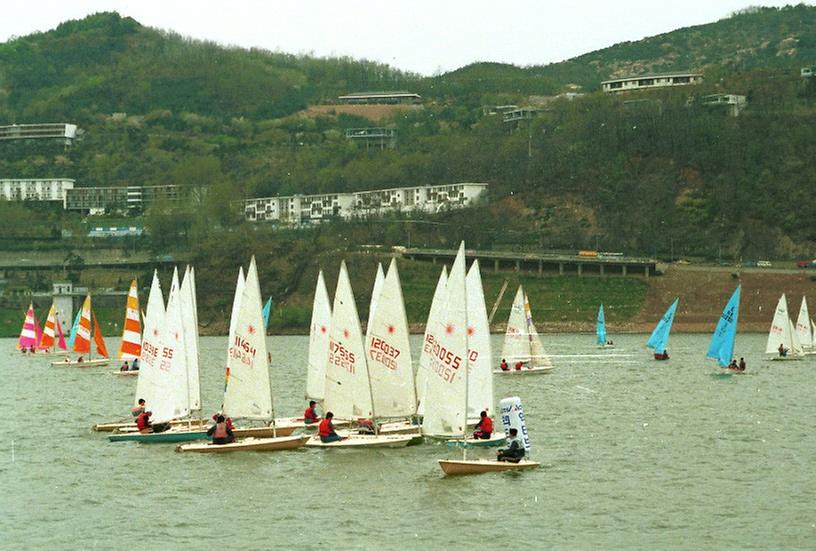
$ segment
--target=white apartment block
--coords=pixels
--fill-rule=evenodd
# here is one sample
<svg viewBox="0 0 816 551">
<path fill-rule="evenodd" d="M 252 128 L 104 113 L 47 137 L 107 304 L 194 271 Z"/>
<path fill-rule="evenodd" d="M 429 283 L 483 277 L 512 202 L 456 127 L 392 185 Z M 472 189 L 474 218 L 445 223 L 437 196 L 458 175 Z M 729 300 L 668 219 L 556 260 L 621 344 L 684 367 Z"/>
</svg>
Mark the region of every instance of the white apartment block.
<svg viewBox="0 0 816 551">
<path fill-rule="evenodd" d="M 0 199 L 10 201 L 61 201 L 64 209 L 66 206 L 67 191 L 73 189 L 75 182 L 73 179 L 60 178 L 45 178 L 43 179 L 0 179 Z"/>
<path fill-rule="evenodd" d="M 673 73 L 654 75 L 635 76 L 604 81 L 601 83 L 602 91 L 608 93 L 650 89 L 691 85 L 699 84 L 703 79 L 702 74 L 685 72 Z"/>
<path fill-rule="evenodd" d="M 318 223 L 325 219 L 333 217 L 347 219 L 357 216 L 374 216 L 397 211 L 418 211 L 432 213 L 469 206 L 487 189 L 488 183 L 458 183 L 449 185 L 409 187 L 357 192 L 313 195 L 302 195 L 248 199 L 244 203 L 244 211 L 247 221 L 276 221 L 289 225 L 296 225 Z"/>
</svg>

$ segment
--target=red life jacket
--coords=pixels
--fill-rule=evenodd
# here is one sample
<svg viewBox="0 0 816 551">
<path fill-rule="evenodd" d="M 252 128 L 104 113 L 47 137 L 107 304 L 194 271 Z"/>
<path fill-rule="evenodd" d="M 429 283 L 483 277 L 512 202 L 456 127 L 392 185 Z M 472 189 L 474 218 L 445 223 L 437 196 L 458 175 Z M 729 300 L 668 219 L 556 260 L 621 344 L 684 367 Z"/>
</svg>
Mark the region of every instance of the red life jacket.
<svg viewBox="0 0 816 551">
<path fill-rule="evenodd" d="M 318 417 L 314 409 L 315 408 L 309 407 L 304 412 L 304 419 L 312 421 L 312 422 L 317 421 Z"/>
<path fill-rule="evenodd" d="M 521 370 L 523 363 L 520 361 L 515 364 L 515 370 Z"/>
<path fill-rule="evenodd" d="M 480 428 L 482 432 L 487 433 L 493 433 L 493 423 L 491 417 L 486 417 L 481 420 Z"/>
<path fill-rule="evenodd" d="M 141 412 L 136 419 L 136 424 L 139 431 L 143 430 L 149 427 L 149 417 L 145 412 Z"/>
<path fill-rule="evenodd" d="M 320 422 L 318 430 L 319 436 L 326 437 L 330 436 L 332 432 L 331 421 L 328 419 L 324 419 Z"/>
<path fill-rule="evenodd" d="M 217 423 L 214 431 L 212 435 L 213 439 L 223 439 L 228 437 L 227 426 L 225 422 L 220 422 L 222 423 Z"/>
<path fill-rule="evenodd" d="M 500 366 L 500 368 L 504 371 L 510 370 L 509 369 L 509 367 L 505 360 L 503 361 Z"/>
<path fill-rule="evenodd" d="M 131 412 L 134 417 L 138 417 L 144 410 L 144 407 L 140 405 L 131 408 Z"/>
</svg>

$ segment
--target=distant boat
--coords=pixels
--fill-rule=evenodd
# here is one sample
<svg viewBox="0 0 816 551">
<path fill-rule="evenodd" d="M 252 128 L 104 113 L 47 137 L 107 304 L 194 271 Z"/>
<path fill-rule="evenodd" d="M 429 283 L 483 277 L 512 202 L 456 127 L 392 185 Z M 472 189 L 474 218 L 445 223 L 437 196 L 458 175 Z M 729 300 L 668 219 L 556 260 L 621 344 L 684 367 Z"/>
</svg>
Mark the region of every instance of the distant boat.
<svg viewBox="0 0 816 551">
<path fill-rule="evenodd" d="M 776 361 L 799 360 L 804 356 L 804 351 L 789 316 L 786 297 L 784 293 L 780 298 L 778 302 L 770 329 L 766 346 L 765 354 L 775 354 L 771 359 Z"/>
<path fill-rule="evenodd" d="M 507 361 L 509 369 L 505 371 L 501 369 L 493 370 L 494 373 L 549 373 L 554 369 L 550 358 L 544 349 L 534 324 L 528 298 L 521 285 L 519 286 L 510 311 L 502 352 L 502 359 Z M 520 361 L 524 366 L 517 370 L 514 366 Z"/>
<path fill-rule="evenodd" d="M 656 326 L 646 344 L 647 348 L 653 349 L 655 360 L 669 360 L 666 350 L 676 310 L 680 299 L 677 297 L 664 314 Z"/>
<path fill-rule="evenodd" d="M 729 366 L 734 358 L 734 350 L 737 327 L 738 323 L 740 295 L 741 288 L 739 285 L 727 303 L 722 313 L 719 321 L 712 336 L 712 339 L 706 357 L 717 360 L 719 367 L 725 369 L 725 374 L 730 374 Z"/>
<path fill-rule="evenodd" d="M 596 322 L 596 342 L 599 348 L 614 348 L 614 344 L 609 340 L 607 340 L 607 336 L 603 304 L 600 304 Z"/>
<path fill-rule="evenodd" d="M 48 354 L 54 355 L 56 354 L 63 355 L 67 355 L 67 348 L 60 322 L 57 317 L 55 304 L 52 303 L 41 333 L 38 348 Z M 56 352 L 55 347 L 62 351 L 63 352 Z"/>
<path fill-rule="evenodd" d="M 70 360 L 66 358 L 62 361 L 52 361 L 51 366 L 91 367 L 106 365 L 110 362 L 106 346 L 95 314 L 92 309 L 91 295 L 87 295 L 79 314 L 79 320 L 73 341 L 72 351 L 80 355 L 76 360 Z M 101 357 L 93 359 L 91 341 L 92 339 L 97 353 Z"/>
<path fill-rule="evenodd" d="M 804 350 L 805 354 L 813 354 L 814 343 L 813 336 L 813 328 L 811 324 L 811 320 L 809 315 L 806 297 L 803 296 L 795 328 L 796 333 Z"/>
<path fill-rule="evenodd" d="M 141 349 L 141 325 L 137 282 L 135 279 L 131 283 L 127 298 L 125 316 L 123 324 L 123 330 L 121 342 L 118 354 L 119 359 L 125 361 L 131 361 L 140 357 Z"/>
<path fill-rule="evenodd" d="M 17 349 L 27 353 L 30 350 L 35 350 L 38 343 L 38 331 L 36 318 L 34 313 L 33 304 L 30 304 L 27 310 L 18 340 Z"/>
<path fill-rule="evenodd" d="M 272 299 L 270 296 L 263 307 L 262 313 L 263 317 L 263 321 L 264 331 L 268 330 L 268 327 L 271 315 Z"/>
</svg>

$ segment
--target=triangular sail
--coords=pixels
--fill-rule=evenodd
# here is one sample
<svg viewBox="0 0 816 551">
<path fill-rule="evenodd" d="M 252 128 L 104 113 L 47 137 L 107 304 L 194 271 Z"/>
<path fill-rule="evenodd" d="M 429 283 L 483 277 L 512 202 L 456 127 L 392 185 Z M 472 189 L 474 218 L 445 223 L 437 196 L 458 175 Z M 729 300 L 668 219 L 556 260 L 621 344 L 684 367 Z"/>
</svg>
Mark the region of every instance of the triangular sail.
<svg viewBox="0 0 816 551">
<path fill-rule="evenodd" d="M 808 349 L 813 348 L 813 337 L 810 317 L 809 315 L 806 297 L 803 296 L 796 324 L 796 333 L 803 348 Z"/>
<path fill-rule="evenodd" d="M 229 375 L 224 397 L 223 410 L 224 414 L 234 418 L 271 419 L 273 415 L 270 378 L 268 365 L 265 332 L 263 328 L 262 300 L 255 258 L 252 257 L 245 281 L 237 286 L 233 310 L 237 316 L 230 322 L 231 329 L 229 337 L 227 363 Z"/>
<path fill-rule="evenodd" d="M 596 340 L 597 344 L 602 346 L 606 344 L 607 340 L 605 320 L 603 305 L 600 305 L 597 317 L 596 326 Z"/>
<path fill-rule="evenodd" d="M 36 313 L 34 313 L 34 325 L 36 336 L 36 342 L 38 346 L 42 339 L 43 334 L 43 330 L 40 328 L 38 320 L 36 316 Z"/>
<path fill-rule="evenodd" d="M 66 341 L 65 340 L 62 327 L 62 324 L 58 317 L 55 317 L 55 324 L 57 335 L 57 348 L 63 351 L 67 351 Z"/>
<path fill-rule="evenodd" d="M 402 417 L 414 415 L 416 408 L 416 399 L 407 320 L 401 286 L 395 259 L 392 259 L 388 272 L 381 285 L 375 313 L 367 332 L 366 343 L 367 360 L 375 411 L 378 417 Z"/>
<path fill-rule="evenodd" d="M 159 367 L 157 371 L 159 392 L 153 403 L 147 406 L 153 410 L 153 422 L 164 422 L 187 416 L 190 412 L 189 405 L 189 393 L 186 364 L 187 360 L 186 351 L 186 340 L 184 336 L 185 326 L 190 321 L 185 321 L 182 313 L 180 288 L 177 269 L 174 270 L 165 316 L 165 327 L 162 333 L 161 350 L 159 356 Z"/>
<path fill-rule="evenodd" d="M 135 405 L 141 397 L 146 400 L 147 407 L 151 409 L 154 399 L 159 395 L 159 386 L 161 378 L 159 372 L 161 359 L 162 343 L 165 321 L 165 308 L 160 283 L 156 272 L 154 271 L 151 287 L 148 297 L 147 308 L 144 317 L 144 330 L 139 360 L 140 364 L 137 383 L 137 388 L 134 400 Z"/>
<path fill-rule="evenodd" d="M 326 373 L 326 385 L 324 395 L 324 406 L 326 411 L 331 411 L 340 418 L 373 417 L 373 408 L 362 333 L 354 297 L 345 262 L 342 261 L 335 295 L 330 329 L 329 352 Z"/>
<path fill-rule="evenodd" d="M 550 357 L 544 348 L 536 328 L 534 324 L 532 314 L 528 297 L 525 292 L 524 299 L 524 308 L 526 316 L 528 337 L 529 337 L 531 360 L 533 367 L 552 367 L 552 362 Z"/>
<path fill-rule="evenodd" d="M 33 306 L 31 303 L 26 312 L 26 314 L 19 338 L 17 346 L 18 349 L 28 349 L 37 345 L 37 332 L 35 328 L 36 324 L 34 313 Z"/>
<path fill-rule="evenodd" d="M 377 306 L 379 299 L 385 276 L 383 271 L 382 264 L 378 262 L 377 267 L 374 284 L 371 297 L 367 323 L 366 328 L 366 334 L 368 334 L 369 329 L 372 325 Z"/>
<path fill-rule="evenodd" d="M 109 357 L 107 350 L 96 315 L 92 311 L 93 328 L 94 326 L 93 338 L 97 352 L 101 357 L 105 358 Z"/>
<path fill-rule="evenodd" d="M 47 350 L 53 348 L 55 343 L 56 323 L 56 306 L 52 303 L 47 316 L 43 329 L 38 348 L 43 350 Z"/>
<path fill-rule="evenodd" d="M 268 328 L 269 322 L 271 315 L 272 299 L 270 296 L 264 305 L 262 313 L 263 317 L 264 330 L 266 331 Z"/>
<path fill-rule="evenodd" d="M 139 357 L 141 352 L 141 325 L 139 313 L 139 303 L 137 281 L 134 279 L 131 284 L 128 292 L 122 337 L 118 354 L 118 358 L 122 360 L 131 360 Z"/>
<path fill-rule="evenodd" d="M 75 316 L 70 330 L 68 342 L 67 344 L 69 349 L 73 350 L 74 344 L 76 339 L 76 335 L 79 327 L 79 323 L 82 315 L 82 310 L 80 309 Z"/>
<path fill-rule="evenodd" d="M 502 352 L 502 358 L 511 364 L 511 365 L 518 361 L 525 362 L 529 362 L 531 358 L 531 352 L 529 336 L 527 333 L 527 322 L 524 308 L 525 294 L 521 285 L 519 286 L 511 307 L 510 314 L 508 320 Z"/>
<path fill-rule="evenodd" d="M 727 367 L 733 358 L 733 353 L 738 321 L 740 295 L 741 287 L 738 286 L 723 311 L 713 334 L 712 338 L 706 357 L 711 359 L 715 359 L 721 367 Z"/>
<path fill-rule="evenodd" d="M 189 407 L 191 411 L 201 410 L 199 362 L 199 345 L 198 322 L 195 289 L 194 267 L 187 267 L 180 289 L 181 299 L 182 316 L 185 322 L 184 331 L 185 344 L 189 402 Z"/>
<path fill-rule="evenodd" d="M 780 298 L 778 302 L 770 329 L 766 345 L 765 353 L 778 353 L 779 346 L 781 345 L 793 355 L 801 355 L 803 352 L 792 323 L 789 317 L 786 297 L 784 293 Z"/>
<path fill-rule="evenodd" d="M 432 348 L 429 341 L 430 328 L 435 326 L 439 321 L 446 298 L 446 288 L 448 276 L 446 266 L 443 266 L 436 285 L 424 332 L 422 349 L 420 353 L 415 381 L 418 404 L 417 412 L 420 416 L 424 414 L 424 398 L 425 394 L 432 361 Z"/>
<path fill-rule="evenodd" d="M 306 398 L 322 402 L 324 397 L 326 370 L 326 364 L 328 360 L 329 348 L 329 335 L 332 313 L 328 294 L 322 270 L 318 275 L 313 304 L 310 332 L 306 387 Z"/>
<path fill-rule="evenodd" d="M 422 429 L 424 434 L 438 436 L 464 436 L 467 429 L 465 413 L 467 406 L 467 377 L 465 373 L 468 367 L 467 357 L 468 351 L 468 317 L 464 244 L 462 243 L 447 279 L 444 299 L 438 316 L 427 328 L 423 349 L 428 351 L 429 358 L 427 387 L 424 402 L 425 408 Z"/>
<path fill-rule="evenodd" d="M 658 354 L 664 353 L 666 349 L 677 306 L 679 302 L 678 297 L 670 306 L 659 321 L 648 340 L 646 346 L 654 350 Z"/>
<path fill-rule="evenodd" d="M 91 349 L 91 296 L 87 295 L 83 304 L 79 322 L 74 340 L 73 351 L 79 353 L 90 353 Z"/>
<path fill-rule="evenodd" d="M 494 415 L 493 365 L 488 318 L 478 260 L 474 260 L 466 276 L 467 309 L 468 362 L 470 371 L 468 378 L 468 419 L 478 418 L 482 410 L 488 411 L 490 415 Z"/>
</svg>

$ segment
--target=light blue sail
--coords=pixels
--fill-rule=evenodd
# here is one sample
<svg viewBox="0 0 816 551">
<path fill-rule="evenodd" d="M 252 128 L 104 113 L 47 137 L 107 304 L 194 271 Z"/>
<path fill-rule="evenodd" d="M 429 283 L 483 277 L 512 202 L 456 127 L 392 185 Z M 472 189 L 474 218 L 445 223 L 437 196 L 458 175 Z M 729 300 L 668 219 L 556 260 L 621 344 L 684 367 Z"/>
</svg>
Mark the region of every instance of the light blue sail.
<svg viewBox="0 0 816 551">
<path fill-rule="evenodd" d="M 597 344 L 602 346 L 607 344 L 607 339 L 604 312 L 603 305 L 600 305 L 597 318 L 596 329 L 596 337 Z"/>
<path fill-rule="evenodd" d="M 267 330 L 269 322 L 272 304 L 271 296 L 264 305 L 262 313 L 265 330 Z"/>
<path fill-rule="evenodd" d="M 670 306 L 656 326 L 648 340 L 646 346 L 653 349 L 658 354 L 663 354 L 666 350 L 676 310 L 680 299 L 678 297 Z"/>
<path fill-rule="evenodd" d="M 732 360 L 738 320 L 741 286 L 738 286 L 723 311 L 720 319 L 713 334 L 710 346 L 706 355 L 707 358 L 716 359 L 721 367 L 726 367 L 730 364 Z"/>
<path fill-rule="evenodd" d="M 79 324 L 81 316 L 82 309 L 80 308 L 77 312 L 71 328 L 68 341 L 67 346 L 69 350 L 73 350 L 75 339 Z"/>
</svg>

